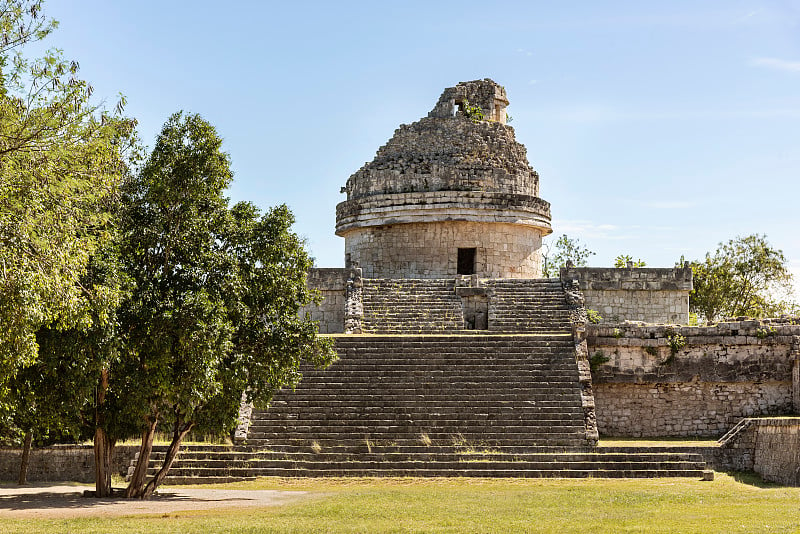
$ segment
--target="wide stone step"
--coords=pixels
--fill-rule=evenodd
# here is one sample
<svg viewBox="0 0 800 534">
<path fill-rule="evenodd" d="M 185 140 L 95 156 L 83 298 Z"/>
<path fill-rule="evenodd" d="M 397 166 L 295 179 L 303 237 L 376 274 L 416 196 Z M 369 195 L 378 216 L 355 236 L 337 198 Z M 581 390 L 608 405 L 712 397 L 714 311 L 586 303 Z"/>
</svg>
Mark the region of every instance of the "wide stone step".
<svg viewBox="0 0 800 534">
<path fill-rule="evenodd" d="M 446 477 L 503 478 L 635 478 L 639 479 L 672 477 L 697 478 L 703 475 L 703 470 L 675 471 L 522 471 L 478 471 L 474 470 L 452 471 L 419 470 L 409 471 L 375 470 L 365 470 L 356 472 L 335 470 L 312 472 L 300 469 L 284 469 L 280 470 L 270 470 L 268 474 L 260 476 L 293 477 Z M 192 476 L 182 477 L 169 475 L 165 480 L 165 484 L 185 485 L 196 484 L 215 484 L 253 480 L 257 477 L 208 477 Z"/>
<path fill-rule="evenodd" d="M 576 478 L 591 477 L 606 478 L 701 477 L 705 466 L 701 455 L 685 453 L 628 453 L 606 454 L 570 452 L 560 453 L 535 453 L 507 455 L 499 453 L 463 452 L 459 454 L 437 451 L 422 454 L 366 453 L 351 455 L 337 453 L 311 452 L 276 453 L 270 452 L 254 453 L 238 459 L 227 455 L 223 458 L 187 458 L 182 455 L 177 459 L 167 479 L 167 483 L 188 483 L 215 480 L 251 479 L 256 476 L 412 476 L 433 477 L 456 476 L 483 477 L 543 477 Z M 161 458 L 155 458 L 150 471 L 153 475 L 156 461 Z"/>
<path fill-rule="evenodd" d="M 227 465 L 223 463 L 216 465 L 206 465 L 202 461 L 192 466 L 190 461 L 173 466 L 170 471 L 175 476 L 241 476 L 245 477 L 260 476 L 275 476 L 271 471 L 288 469 L 301 470 L 312 473 L 323 471 L 336 471 L 351 473 L 378 470 L 406 473 L 412 471 L 429 471 L 424 475 L 420 474 L 411 476 L 442 476 L 444 472 L 461 471 L 495 472 L 499 474 L 490 476 L 515 476 L 501 473 L 541 471 L 557 472 L 578 471 L 625 471 L 676 472 L 697 471 L 697 476 L 701 475 L 704 466 L 693 462 L 620 462 L 616 463 L 592 462 L 566 462 L 488 461 L 481 459 L 454 461 L 404 461 L 386 462 L 376 461 L 326 462 L 298 461 L 290 460 L 268 460 L 260 462 L 253 462 L 249 465 Z M 154 467 L 149 473 L 155 474 L 156 470 Z"/>
<path fill-rule="evenodd" d="M 504 452 L 503 448 L 493 449 L 442 447 L 382 447 L 374 444 L 369 451 L 365 449 L 361 452 L 337 450 L 315 452 L 308 450 L 290 452 L 270 451 L 261 451 L 239 448 L 234 451 L 220 452 L 188 450 L 181 450 L 175 462 L 201 461 L 226 462 L 254 462 L 290 459 L 294 461 L 321 462 L 359 461 L 380 462 L 411 461 L 420 462 L 441 461 L 462 461 L 485 460 L 513 462 L 584 463 L 612 463 L 617 466 L 622 462 L 652 463 L 675 462 L 688 462 L 699 464 L 704 462 L 702 454 L 681 452 L 652 452 L 618 453 L 578 451 L 568 452 L 522 452 L 518 451 Z M 154 452 L 151 458 L 157 462 L 163 461 L 165 452 Z"/>
<path fill-rule="evenodd" d="M 485 419 L 489 417 L 504 420 L 511 418 L 519 420 L 529 417 L 534 417 L 547 419 L 582 414 L 577 408 L 567 409 L 556 407 L 547 407 L 543 409 L 532 406 L 512 407 L 505 409 L 498 409 L 492 406 L 463 406 L 442 408 L 438 406 L 405 405 L 407 406 L 392 406 L 380 407 L 370 406 L 358 408 L 358 417 L 383 415 L 389 413 L 395 413 L 416 418 L 428 416 L 433 417 L 458 416 Z M 266 422 L 298 417 L 298 413 L 303 415 L 304 420 L 348 417 L 354 415 L 353 407 L 343 407 L 326 407 L 314 412 L 283 410 L 270 410 L 260 413 L 258 418 L 252 419 L 251 426 Z"/>
<path fill-rule="evenodd" d="M 365 391 L 361 389 L 348 390 L 347 388 L 338 388 L 337 394 L 338 400 L 330 400 L 325 391 L 298 390 L 291 393 L 286 393 L 273 401 L 272 406 L 278 406 L 280 402 L 288 402 L 297 403 L 304 400 L 323 400 L 333 402 L 344 402 L 349 403 L 355 400 L 361 403 L 391 398 L 402 402 L 413 401 L 433 403 L 439 401 L 444 402 L 453 397 L 452 393 L 434 389 L 426 391 L 410 386 L 406 388 L 397 387 L 391 391 L 391 396 L 387 395 L 386 388 L 377 388 L 373 391 Z M 570 389 L 560 388 L 557 392 L 554 388 L 540 387 L 513 387 L 494 389 L 476 389 L 469 394 L 459 397 L 462 403 L 467 403 L 471 405 L 480 405 L 488 403 L 495 403 L 499 405 L 506 403 L 523 401 L 538 405 L 556 405 L 546 401 L 573 401 L 578 393 L 578 386 L 572 383 Z M 335 386 L 331 382 L 329 390 Z M 486 393 L 491 393 L 492 397 L 487 397 Z"/>
</svg>

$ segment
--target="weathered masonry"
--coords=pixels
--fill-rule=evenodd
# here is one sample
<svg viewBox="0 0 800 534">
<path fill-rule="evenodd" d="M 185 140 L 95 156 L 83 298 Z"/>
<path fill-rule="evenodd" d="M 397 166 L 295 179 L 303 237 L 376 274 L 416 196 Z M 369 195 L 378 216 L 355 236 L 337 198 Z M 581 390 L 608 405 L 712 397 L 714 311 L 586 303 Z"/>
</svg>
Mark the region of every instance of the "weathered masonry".
<svg viewBox="0 0 800 534">
<path fill-rule="evenodd" d="M 688 265 L 665 268 L 564 268 L 558 280 L 538 280 L 541 237 L 550 233 L 549 205 L 538 197 L 539 176 L 528 165 L 523 146 L 514 141 L 513 130 L 504 124 L 507 93 L 488 79 L 447 88 L 427 118 L 399 128 L 373 160 L 351 176 L 343 190 L 349 197 L 337 207 L 337 234 L 345 238 L 345 269 L 312 270 L 308 282 L 326 297 L 319 306 L 308 307 L 321 332 L 382 335 L 447 335 L 449 346 L 460 347 L 465 334 L 528 335 L 563 331 L 566 301 L 579 302 L 603 316 L 601 325 L 586 324 L 581 305 L 570 311 L 578 363 L 591 360 L 595 369 L 583 388 L 588 415 L 602 435 L 641 437 L 690 436 L 718 437 L 750 417 L 798 413 L 800 405 L 799 329 L 794 320 L 739 321 L 704 327 L 686 327 L 689 316 L 688 300 L 693 275 Z M 779 471 L 782 460 L 753 445 L 755 428 L 775 443 L 796 441 L 797 422 L 756 426 L 726 437 L 723 449 L 704 455 L 720 467 L 744 466 L 766 474 Z M 468 120 L 474 105 L 479 106 L 484 119 Z"/>
<path fill-rule="evenodd" d="M 347 199 L 337 206 L 336 233 L 345 239 L 345 268 L 311 269 L 307 284 L 318 290 L 323 301 L 302 311 L 318 322 L 320 332 L 333 338 L 339 359 L 327 369 L 305 369 L 297 389 L 278 391 L 267 411 L 243 405 L 234 449 L 217 458 L 218 451 L 203 446 L 183 452 L 169 473 L 173 482 L 221 481 L 260 476 L 437 476 L 604 477 L 709 476 L 704 467 L 753 469 L 766 478 L 787 484 L 800 484 L 800 418 L 750 419 L 796 413 L 800 407 L 800 319 L 741 320 L 705 327 L 686 327 L 692 274 L 687 265 L 670 268 L 564 268 L 558 278 L 541 278 L 541 238 L 550 233 L 550 205 L 539 197 L 539 179 L 506 121 L 506 89 L 486 78 L 447 87 L 427 117 L 399 128 L 377 156 L 346 180 Z M 597 447 L 599 435 L 650 437 L 683 436 L 723 436 L 717 447 Z M 587 324 L 587 307 L 603 315 L 603 324 Z"/>
<path fill-rule="evenodd" d="M 358 324 L 365 312 L 364 305 L 374 308 L 376 300 L 382 300 L 387 311 L 391 308 L 388 302 L 413 286 L 417 287 L 417 301 L 409 305 L 424 311 L 431 329 L 445 330 L 447 318 L 458 315 L 465 329 L 499 330 L 501 322 L 513 321 L 515 309 L 533 304 L 524 300 L 530 284 L 528 279 L 482 277 L 461 275 L 437 279 L 401 278 L 378 279 L 362 277 L 364 268 L 311 268 L 307 283 L 324 297 L 319 305 L 311 305 L 302 311 L 310 313 L 313 320 L 318 321 L 320 333 L 335 333 L 354 332 L 352 325 Z M 561 270 L 561 281 L 577 284 L 585 299 L 587 309 L 596 310 L 601 314 L 603 323 L 618 324 L 627 321 L 667 324 L 686 324 L 688 320 L 688 294 L 692 287 L 691 269 L 686 266 L 673 268 L 572 268 Z M 350 318 L 351 328 L 346 328 L 346 317 Z M 396 280 L 393 284 L 376 280 Z M 408 324 L 408 329 L 414 330 L 415 324 Z M 443 284 L 449 287 L 446 292 L 443 288 Z M 425 326 L 424 321 L 415 325 Z M 428 292 L 420 291 L 427 286 Z"/>
<path fill-rule="evenodd" d="M 781 319 L 732 321 L 704 327 L 650 325 L 589 325 L 587 333 L 588 351 L 599 363 L 593 374 L 593 382 L 599 429 L 604 435 L 641 437 L 682 436 L 719 437 L 745 417 L 800 413 L 800 326 L 796 317 Z"/>
<path fill-rule="evenodd" d="M 445 90 L 428 116 L 409 125 L 401 125 L 389 142 L 378 150 L 376 157 L 351 176 L 342 191 L 347 193 L 347 200 L 337 205 L 336 234 L 345 238 L 345 267 L 362 267 L 364 278 L 415 278 L 430 279 L 475 274 L 481 277 L 504 278 L 533 278 L 541 276 L 541 238 L 551 232 L 549 203 L 539 198 L 539 176 L 528 164 L 525 147 L 515 140 L 513 128 L 505 124 L 508 101 L 504 88 L 487 79 L 461 83 Z"/>
<path fill-rule="evenodd" d="M 577 281 L 585 298 L 587 308 L 598 311 L 606 323 L 620 323 L 626 321 L 639 321 L 649 323 L 687 324 L 689 315 L 689 293 L 692 289 L 692 272 L 687 261 L 683 266 L 672 268 L 583 268 L 568 267 L 561 272 L 561 278 Z"/>
</svg>

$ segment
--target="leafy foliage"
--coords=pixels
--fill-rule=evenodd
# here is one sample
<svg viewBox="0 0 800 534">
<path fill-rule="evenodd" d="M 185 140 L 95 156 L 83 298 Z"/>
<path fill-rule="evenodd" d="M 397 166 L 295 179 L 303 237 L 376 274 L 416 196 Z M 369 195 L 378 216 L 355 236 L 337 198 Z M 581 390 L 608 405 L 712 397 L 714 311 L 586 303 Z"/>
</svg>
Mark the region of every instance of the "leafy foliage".
<svg viewBox="0 0 800 534">
<path fill-rule="evenodd" d="M 628 255 L 621 255 L 616 256 L 614 266 L 616 268 L 626 268 L 628 265 L 628 263 L 631 263 L 633 268 L 641 268 L 646 266 L 646 262 L 640 259 L 634 261 L 632 256 Z"/>
<path fill-rule="evenodd" d="M 567 262 L 571 261 L 574 266 L 586 266 L 588 258 L 596 254 L 580 243 L 578 239 L 569 238 L 566 234 L 562 234 L 557 240 L 554 245 L 553 250 L 547 247 L 544 253 L 544 265 L 543 269 L 546 277 L 558 277 L 561 268 L 566 266 Z"/>
<path fill-rule="evenodd" d="M 199 116 L 178 113 L 169 118 L 140 174 L 126 185 L 122 260 L 135 286 L 120 312 L 126 355 L 111 381 L 130 405 L 141 406 L 140 423 L 144 436 L 139 462 L 128 489 L 128 496 L 149 497 L 167 472 L 183 437 L 192 429 L 205 433 L 219 433 L 231 430 L 243 395 L 255 402 L 266 403 L 280 386 L 296 384 L 300 377 L 299 364 L 305 360 L 323 366 L 334 358 L 331 343 L 316 336 L 316 325 L 298 315 L 299 308 L 312 300 L 304 278 L 312 263 L 301 239 L 290 230 L 294 220 L 286 205 L 277 207 L 263 215 L 250 203 L 240 203 L 230 208 L 223 192 L 231 180 L 230 162 L 213 127 Z M 156 424 L 169 425 L 173 438 L 163 467 L 152 481 L 143 483 Z"/>
<path fill-rule="evenodd" d="M 694 289 L 690 295 L 690 309 L 707 321 L 713 321 L 728 317 L 744 316 L 757 317 L 773 316 L 791 311 L 794 305 L 791 301 L 792 277 L 787 265 L 787 261 L 781 250 L 773 248 L 763 235 L 754 234 L 744 237 L 738 237 L 720 245 L 714 254 L 707 254 L 705 260 L 691 263 L 694 281 Z"/>
<path fill-rule="evenodd" d="M 610 361 L 610 357 L 606 356 L 602 350 L 598 350 L 589 358 L 590 370 L 595 373 L 602 365 Z"/>
<path fill-rule="evenodd" d="M 111 240 L 110 213 L 131 154 L 136 153 L 135 122 L 118 116 L 124 101 L 118 105 L 117 115 L 110 115 L 91 103 L 92 86 L 77 77 L 78 62 L 66 62 L 56 50 L 30 60 L 23 53 L 24 45 L 44 39 L 57 25 L 43 16 L 41 1 L 9 0 L 0 3 L 0 408 L 9 408 L 6 379 L 13 377 L 19 366 L 36 367 L 38 328 L 45 326 L 59 330 L 90 327 L 94 322 L 109 320 L 120 295 L 113 285 L 84 285 L 90 259 Z"/>
<path fill-rule="evenodd" d="M 603 318 L 600 313 L 596 310 L 592 309 L 587 309 L 587 319 L 589 323 L 594 324 L 598 324 L 602 322 Z"/>
<path fill-rule="evenodd" d="M 470 105 L 469 101 L 465 98 L 462 102 L 462 107 L 465 118 L 466 117 L 470 120 L 475 123 L 479 122 L 485 119 L 485 116 L 482 108 L 479 106 Z"/>
</svg>

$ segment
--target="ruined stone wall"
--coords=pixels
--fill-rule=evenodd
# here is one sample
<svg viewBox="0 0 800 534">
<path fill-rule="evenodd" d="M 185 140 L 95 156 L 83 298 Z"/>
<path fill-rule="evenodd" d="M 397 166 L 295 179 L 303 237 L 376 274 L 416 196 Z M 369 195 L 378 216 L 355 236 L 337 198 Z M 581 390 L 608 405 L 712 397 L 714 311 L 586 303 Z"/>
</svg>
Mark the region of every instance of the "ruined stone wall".
<svg viewBox="0 0 800 534">
<path fill-rule="evenodd" d="M 764 421 L 759 421 L 757 427 L 757 437 L 755 441 L 754 462 L 753 470 L 762 476 L 765 480 L 792 486 L 800 486 L 800 419 L 769 419 Z"/>
<path fill-rule="evenodd" d="M 688 266 L 677 268 L 563 268 L 561 274 L 562 279 L 577 280 L 585 297 L 586 307 L 599 312 L 605 323 L 616 323 L 628 320 L 666 324 L 687 324 L 689 316 L 689 302 L 688 295 L 692 288 L 692 272 Z"/>
<path fill-rule="evenodd" d="M 57 445 L 44 448 L 34 448 L 31 452 L 27 478 L 29 482 L 52 481 L 73 481 L 85 483 L 94 483 L 94 452 L 91 445 Z M 14 449 L 2 448 L 0 452 L 0 481 L 17 481 L 18 477 L 21 454 L 21 449 Z M 135 445 L 114 447 L 111 469 L 113 474 L 123 476 L 127 475 L 129 465 L 138 451 L 139 447 Z"/>
<path fill-rule="evenodd" d="M 595 361 L 593 380 L 599 429 L 602 435 L 635 437 L 690 436 L 719 437 L 744 417 L 791 414 L 800 408 L 800 389 L 798 367 L 800 326 L 793 320 L 744 321 L 724 323 L 709 327 L 678 327 L 626 325 L 612 326 L 590 325 L 588 329 L 589 352 Z"/>
<path fill-rule="evenodd" d="M 478 248 L 479 262 L 485 266 L 477 271 L 483 277 L 530 277 L 539 275 L 541 237 L 551 233 L 549 204 L 539 198 L 539 176 L 528 163 L 525 147 L 516 141 L 513 128 L 505 125 L 506 90 L 487 78 L 462 83 L 446 89 L 429 116 L 407 125 L 401 125 L 387 143 L 378 149 L 376 157 L 350 176 L 342 190 L 348 198 L 337 206 L 336 234 L 345 238 L 346 265 L 359 264 L 367 277 L 426 278 L 454 276 L 457 272 L 455 248 Z M 526 227 L 515 231 L 508 229 L 509 224 Z M 482 116 L 474 114 L 475 106 L 482 108 Z"/>
<path fill-rule="evenodd" d="M 346 240 L 345 255 L 354 266 L 356 262 L 362 269 L 364 278 L 444 278 L 455 276 L 457 272 L 457 248 L 476 248 L 475 268 L 479 277 L 536 278 L 541 276 L 540 265 L 541 236 L 535 229 L 522 225 L 470 222 L 455 222 L 400 224 L 374 228 L 370 227 L 352 231 Z"/>
<path fill-rule="evenodd" d="M 764 480 L 788 486 L 800 486 L 800 418 L 794 417 L 774 418 L 745 419 L 722 439 L 718 456 L 722 467 L 727 469 L 753 471 L 759 474 Z"/>
<path fill-rule="evenodd" d="M 633 320 L 651 323 L 684 324 L 688 323 L 689 309 L 688 291 L 667 290 L 645 291 L 584 290 L 584 294 L 588 308 L 599 312 L 605 323 L 615 323 L 627 320 Z"/>
<path fill-rule="evenodd" d="M 311 268 L 307 275 L 307 287 L 318 291 L 323 298 L 319 304 L 311 304 L 300 309 L 300 315 L 310 314 L 312 320 L 319 322 L 319 333 L 323 334 L 344 332 L 346 288 L 348 278 L 351 276 L 351 270 L 343 268 Z"/>
<path fill-rule="evenodd" d="M 378 150 L 374 160 L 367 163 L 349 178 L 344 189 L 349 200 L 379 194 L 449 190 L 458 191 L 466 190 L 499 192 L 539 196 L 539 176 L 529 165 L 524 145 L 516 141 L 513 128 L 497 122 L 473 122 L 463 117 L 453 117 L 446 119 L 425 118 L 408 125 L 401 125 L 390 140 Z"/>
<path fill-rule="evenodd" d="M 465 105 L 476 106 L 481 108 L 486 119 L 492 121 L 496 121 L 505 124 L 507 119 L 505 109 L 509 102 L 504 87 L 500 86 L 490 79 L 486 79 L 460 83 L 453 87 L 445 89 L 434 108 L 428 115 L 429 117 L 448 118 L 464 112 Z"/>
</svg>

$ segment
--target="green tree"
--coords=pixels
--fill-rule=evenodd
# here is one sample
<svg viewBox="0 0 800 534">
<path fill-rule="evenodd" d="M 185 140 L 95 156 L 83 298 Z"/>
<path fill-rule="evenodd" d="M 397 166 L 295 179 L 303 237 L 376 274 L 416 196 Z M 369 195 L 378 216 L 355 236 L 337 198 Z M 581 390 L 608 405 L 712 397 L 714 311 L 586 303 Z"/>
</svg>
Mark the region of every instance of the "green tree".
<svg viewBox="0 0 800 534">
<path fill-rule="evenodd" d="M 558 277 L 562 267 L 566 266 L 567 262 L 571 261 L 574 266 L 586 266 L 589 257 L 596 254 L 587 248 L 577 239 L 569 238 L 566 234 L 562 234 L 556 241 L 553 247 L 546 246 L 543 254 L 544 260 L 543 272 L 546 277 Z"/>
<path fill-rule="evenodd" d="M 641 268 L 646 266 L 646 262 L 640 259 L 634 261 L 632 256 L 628 255 L 624 255 L 620 254 L 615 258 L 614 267 L 617 268 L 626 268 L 628 263 L 632 263 L 632 268 Z"/>
<path fill-rule="evenodd" d="M 694 289 L 690 294 L 690 310 L 707 321 L 714 321 L 721 318 L 740 316 L 760 317 L 773 316 L 790 311 L 793 306 L 789 297 L 792 293 L 792 276 L 787 266 L 787 262 L 781 250 L 773 248 L 763 235 L 754 234 L 744 237 L 739 237 L 720 244 L 714 255 L 706 254 L 705 260 L 692 262 Z"/>
<path fill-rule="evenodd" d="M 110 115 L 91 103 L 92 86 L 77 77 L 78 63 L 65 61 L 56 50 L 48 52 L 41 58 L 29 59 L 22 53 L 26 44 L 45 38 L 57 25 L 43 16 L 41 1 L 9 0 L 0 3 L 0 190 L 0 412 L 13 410 L 8 401 L 7 381 L 21 365 L 35 365 L 37 351 L 36 332 L 43 326 L 59 329 L 90 326 L 94 320 L 110 317 L 120 295 L 110 286 L 87 287 L 81 284 L 91 257 L 107 243 L 111 234 L 108 228 L 110 211 L 122 177 L 127 168 L 128 153 L 135 144 L 134 121 Z"/>
<path fill-rule="evenodd" d="M 134 289 L 119 311 L 125 354 L 111 376 L 111 388 L 119 392 L 127 405 L 142 407 L 138 415 L 142 438 L 139 457 L 125 496 L 148 499 L 165 477 L 185 436 L 192 430 L 217 433 L 230 431 L 235 423 L 242 395 L 255 402 L 266 403 L 277 389 L 300 379 L 299 365 L 303 360 L 322 366 L 334 358 L 331 341 L 316 336 L 316 325 L 298 315 L 299 308 L 312 300 L 304 279 L 312 263 L 300 238 L 290 230 L 294 218 L 284 205 L 262 214 L 248 202 L 229 207 L 223 192 L 232 179 L 229 160 L 213 127 L 197 115 L 176 114 L 169 118 L 140 174 L 125 186 L 124 236 L 121 259 L 134 283 Z M 154 433 L 159 425 L 172 436 L 163 465 L 151 480 L 146 480 Z"/>
</svg>

